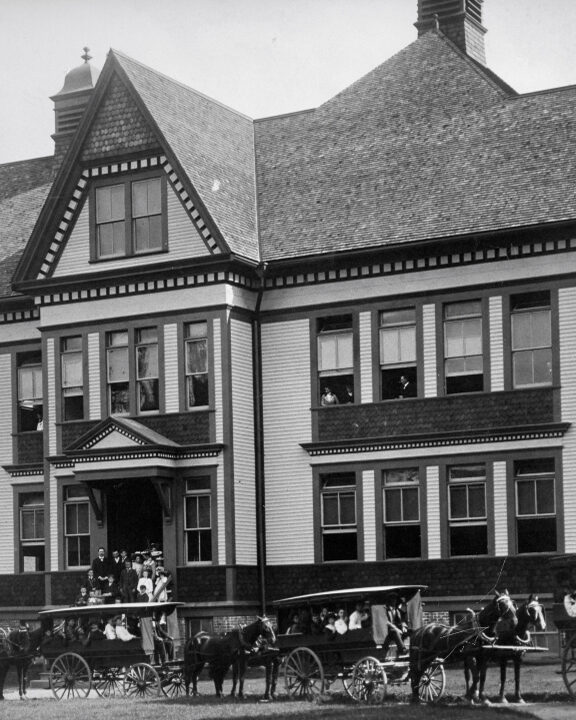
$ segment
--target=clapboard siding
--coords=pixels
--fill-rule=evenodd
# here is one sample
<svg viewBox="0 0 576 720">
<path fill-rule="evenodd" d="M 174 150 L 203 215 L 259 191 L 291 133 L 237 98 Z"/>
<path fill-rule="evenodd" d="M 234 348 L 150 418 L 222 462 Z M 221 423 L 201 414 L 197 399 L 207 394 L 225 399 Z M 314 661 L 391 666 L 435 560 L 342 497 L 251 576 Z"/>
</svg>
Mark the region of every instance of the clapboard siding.
<svg viewBox="0 0 576 720">
<path fill-rule="evenodd" d="M 222 361 L 222 353 L 221 322 L 217 317 L 213 323 L 212 329 L 213 335 L 213 350 L 214 356 L 213 360 L 214 374 L 214 388 L 215 430 L 216 442 L 223 442 L 223 414 L 222 410 L 223 396 Z"/>
<path fill-rule="evenodd" d="M 217 465 L 217 497 L 216 501 L 217 507 L 217 524 L 218 546 L 218 556 L 217 560 L 219 565 L 226 565 L 226 533 L 225 510 L 224 472 L 222 464 Z"/>
<path fill-rule="evenodd" d="M 500 391 L 504 390 L 504 370 L 503 355 L 504 351 L 503 340 L 503 329 L 502 296 L 495 296 L 489 298 L 489 327 L 490 349 L 490 387 L 492 391 Z"/>
<path fill-rule="evenodd" d="M 361 392 L 360 394 L 362 403 L 368 403 L 373 402 L 373 384 L 372 361 L 371 312 L 361 312 L 359 319 L 360 347 L 360 370 Z"/>
<path fill-rule="evenodd" d="M 178 355 L 177 326 L 174 324 L 168 324 L 164 326 L 164 378 L 165 400 L 165 408 L 167 413 L 176 412 L 180 411 L 179 398 L 178 365 Z"/>
<path fill-rule="evenodd" d="M 371 470 L 362 471 L 363 499 L 364 561 L 368 562 L 377 560 L 376 553 L 376 523 L 375 500 L 375 472 Z"/>
<path fill-rule="evenodd" d="M 573 424 L 565 436 L 565 447 L 563 455 L 563 477 L 565 552 L 570 553 L 576 552 L 576 484 L 574 480 L 576 473 L 576 341 L 576 288 L 567 288 L 559 290 L 560 368 L 562 421 Z"/>
<path fill-rule="evenodd" d="M 104 271 L 154 264 L 165 258 L 163 254 L 153 253 L 149 255 L 140 255 L 136 258 L 123 258 L 115 260 L 108 260 L 100 265 L 90 262 L 90 235 L 88 202 L 86 202 L 71 232 L 54 272 L 55 278 L 73 274 L 92 273 L 100 269 Z M 168 212 L 168 248 L 170 259 L 175 260 L 208 255 L 209 251 L 172 188 L 168 186 L 167 202 Z"/>
<path fill-rule="evenodd" d="M 11 573 L 14 569 L 14 519 L 12 511 L 13 503 L 13 490 L 10 476 L 1 468 L 2 464 L 11 465 L 13 460 L 12 445 L 12 413 L 11 409 L 12 395 L 10 389 L 13 385 L 11 373 L 11 354 L 1 354 L 0 359 L 0 387 L 4 389 L 1 397 L 0 428 L 0 507 L 5 509 L 0 524 L 0 543 L 3 550 L 0 554 L 0 573 Z"/>
<path fill-rule="evenodd" d="M 308 456 L 299 444 L 311 439 L 311 425 L 309 405 L 306 399 L 311 397 L 310 372 L 309 322 L 305 319 L 264 325 L 262 329 L 264 435 L 266 492 L 266 517 L 267 559 L 270 564 L 291 564 L 297 557 L 299 562 L 310 563 L 314 561 L 313 507 L 312 477 Z"/>
<path fill-rule="evenodd" d="M 234 492 L 236 559 L 237 564 L 256 564 L 255 514 L 254 433 L 254 412 L 252 378 L 253 365 L 252 360 L 252 329 L 249 323 L 232 318 L 231 325 L 232 410 L 233 424 L 234 469 Z"/>
<path fill-rule="evenodd" d="M 438 391 L 436 349 L 436 319 L 435 317 L 436 309 L 434 304 L 423 305 L 423 342 L 424 364 L 424 393 L 425 397 L 437 397 Z"/>
<path fill-rule="evenodd" d="M 101 400 L 100 367 L 99 333 L 90 333 L 88 336 L 88 368 L 89 376 L 88 380 L 89 386 L 89 420 L 97 420 L 101 418 Z"/>
<path fill-rule="evenodd" d="M 506 462 L 502 461 L 498 461 L 493 464 L 494 517 L 494 551 L 496 556 L 504 556 L 508 555 L 508 522 L 507 489 Z"/>
<path fill-rule="evenodd" d="M 426 491 L 427 507 L 428 529 L 428 559 L 439 559 L 441 556 L 441 538 L 440 515 L 439 471 L 438 466 L 429 466 L 426 470 Z"/>
</svg>

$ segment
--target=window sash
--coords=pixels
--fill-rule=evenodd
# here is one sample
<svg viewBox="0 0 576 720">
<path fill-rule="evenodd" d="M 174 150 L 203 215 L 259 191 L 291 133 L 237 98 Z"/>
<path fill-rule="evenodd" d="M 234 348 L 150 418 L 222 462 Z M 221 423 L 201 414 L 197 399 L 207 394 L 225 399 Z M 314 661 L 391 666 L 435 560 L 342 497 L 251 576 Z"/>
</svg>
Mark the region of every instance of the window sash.
<svg viewBox="0 0 576 720">
<path fill-rule="evenodd" d="M 416 524 L 420 522 L 420 500 L 419 487 L 400 487 L 386 487 L 384 490 L 384 521 L 386 525 L 393 524 Z"/>
<path fill-rule="evenodd" d="M 382 366 L 416 364 L 416 330 L 415 326 L 401 326 L 390 328 L 380 328 L 380 361 Z"/>
<path fill-rule="evenodd" d="M 18 399 L 21 401 L 26 400 L 41 404 L 43 396 L 42 377 L 42 365 L 28 365 L 18 368 Z"/>
<path fill-rule="evenodd" d="M 73 352 L 66 352 L 61 355 L 62 389 L 74 388 L 81 388 L 83 384 L 83 376 L 82 351 L 75 351 Z"/>
<path fill-rule="evenodd" d="M 531 478 L 523 477 L 521 478 L 516 478 L 516 513 L 518 518 L 541 517 L 550 517 L 556 515 L 555 494 L 555 477 L 537 477 Z"/>
<path fill-rule="evenodd" d="M 45 539 L 44 518 L 44 506 L 27 506 L 20 509 L 20 539 L 24 544 L 26 541 L 36 543 Z"/>
<path fill-rule="evenodd" d="M 353 368 L 353 334 L 350 330 L 345 332 L 334 332 L 318 335 L 318 369 L 320 373 L 333 372 L 347 373 L 351 372 Z"/>
<path fill-rule="evenodd" d="M 335 529 L 355 528 L 357 524 L 356 515 L 356 491 L 343 491 L 336 492 L 332 491 L 322 493 L 322 526 L 324 530 Z"/>
</svg>

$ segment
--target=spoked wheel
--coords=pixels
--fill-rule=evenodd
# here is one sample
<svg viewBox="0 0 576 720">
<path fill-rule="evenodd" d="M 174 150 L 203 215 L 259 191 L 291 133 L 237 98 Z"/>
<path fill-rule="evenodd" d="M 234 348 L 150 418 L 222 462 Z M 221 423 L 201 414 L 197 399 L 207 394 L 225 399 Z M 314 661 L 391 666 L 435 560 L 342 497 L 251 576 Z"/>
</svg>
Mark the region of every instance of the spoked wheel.
<svg viewBox="0 0 576 720">
<path fill-rule="evenodd" d="M 284 670 L 285 687 L 289 695 L 295 698 L 312 700 L 324 691 L 324 671 L 319 657 L 310 648 L 302 647 L 293 650 L 287 657 Z"/>
<path fill-rule="evenodd" d="M 95 669 L 93 672 L 92 681 L 94 688 L 99 696 L 108 698 L 113 697 L 121 697 L 124 693 L 124 669 L 117 667 L 109 667 L 102 669 Z"/>
<path fill-rule="evenodd" d="M 129 667 L 124 678 L 124 692 L 127 697 L 137 698 L 154 697 L 160 695 L 161 684 L 160 677 L 155 668 L 146 663 L 138 663 Z"/>
<path fill-rule="evenodd" d="M 566 688 L 572 698 L 576 698 L 576 634 L 574 634 L 568 638 L 563 652 L 562 661 L 562 674 Z"/>
<path fill-rule="evenodd" d="M 185 693 L 185 688 L 183 668 L 179 666 L 169 666 L 164 669 L 161 680 L 161 685 L 163 693 L 168 697 L 173 698 L 181 696 Z"/>
<path fill-rule="evenodd" d="M 91 673 L 88 665 L 84 658 L 75 653 L 64 653 L 56 658 L 51 667 L 50 672 L 50 687 L 54 696 L 59 700 L 77 698 L 85 698 L 89 693 L 91 686 Z"/>
<path fill-rule="evenodd" d="M 348 692 L 353 699 L 358 702 L 373 703 L 382 703 L 386 697 L 387 676 L 380 662 L 375 657 L 367 656 L 357 661 L 353 668 L 351 675 L 351 681 L 345 685 Z"/>
<path fill-rule="evenodd" d="M 442 696 L 445 688 L 446 681 L 444 668 L 442 662 L 432 662 L 425 670 L 420 678 L 418 686 L 418 693 L 421 701 L 432 703 L 437 703 Z"/>
</svg>

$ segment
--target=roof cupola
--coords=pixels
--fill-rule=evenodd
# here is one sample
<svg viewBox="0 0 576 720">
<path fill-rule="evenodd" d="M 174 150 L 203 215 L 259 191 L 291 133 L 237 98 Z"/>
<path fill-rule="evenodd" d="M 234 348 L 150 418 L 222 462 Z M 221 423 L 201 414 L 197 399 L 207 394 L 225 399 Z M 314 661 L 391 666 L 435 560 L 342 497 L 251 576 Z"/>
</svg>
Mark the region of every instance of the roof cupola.
<svg viewBox="0 0 576 720">
<path fill-rule="evenodd" d="M 419 36 L 434 28 L 440 29 L 446 36 L 468 55 L 479 63 L 486 65 L 484 38 L 486 31 L 482 24 L 482 8 L 483 0 L 418 0 L 418 19 L 415 24 Z"/>
<path fill-rule="evenodd" d="M 55 141 L 55 155 L 60 159 L 68 147 L 72 137 L 78 126 L 95 86 L 101 71 L 90 64 L 89 48 L 83 47 L 84 53 L 81 57 L 85 62 L 66 73 L 64 84 L 61 90 L 50 98 L 54 101 L 55 119 L 55 132 L 52 136 Z"/>
</svg>

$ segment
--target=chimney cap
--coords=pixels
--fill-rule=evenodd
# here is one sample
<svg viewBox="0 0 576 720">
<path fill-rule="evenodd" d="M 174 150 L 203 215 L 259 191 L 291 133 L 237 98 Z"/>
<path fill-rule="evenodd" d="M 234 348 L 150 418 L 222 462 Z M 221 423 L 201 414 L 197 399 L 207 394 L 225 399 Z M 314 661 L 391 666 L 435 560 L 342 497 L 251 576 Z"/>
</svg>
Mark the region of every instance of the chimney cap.
<svg viewBox="0 0 576 720">
<path fill-rule="evenodd" d="M 85 62 L 71 70 L 66 74 L 64 84 L 62 88 L 56 95 L 52 96 L 53 100 L 62 96 L 93 89 L 97 81 L 100 74 L 100 70 L 89 63 L 92 58 L 89 54 L 89 47 L 83 47 L 84 53 L 81 57 Z"/>
</svg>

